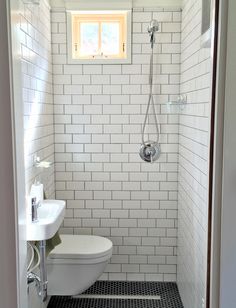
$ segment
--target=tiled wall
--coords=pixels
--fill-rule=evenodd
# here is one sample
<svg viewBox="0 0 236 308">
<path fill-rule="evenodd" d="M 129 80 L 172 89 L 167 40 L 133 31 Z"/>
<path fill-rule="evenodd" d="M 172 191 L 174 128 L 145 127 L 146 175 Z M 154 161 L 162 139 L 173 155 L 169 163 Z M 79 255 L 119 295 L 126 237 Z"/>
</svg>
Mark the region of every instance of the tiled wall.
<svg viewBox="0 0 236 308">
<path fill-rule="evenodd" d="M 200 42 L 201 24 L 201 0 L 185 0 L 182 13 L 181 75 L 181 93 L 186 93 L 188 97 L 188 101 L 187 105 L 183 110 L 180 117 L 179 136 L 179 178 L 178 231 L 178 283 L 181 295 L 185 308 L 199 308 L 204 307 L 206 280 L 207 244 L 208 188 L 208 166 L 209 144 L 210 97 L 210 84 L 211 76 L 210 67 L 211 65 L 209 48 L 201 48 Z"/>
<path fill-rule="evenodd" d="M 56 198 L 67 200 L 67 210 L 62 232 L 78 234 L 95 234 L 111 238 L 114 244 L 113 257 L 104 274 L 102 279 L 143 280 L 176 280 L 177 195 L 178 128 L 178 117 L 167 113 L 166 102 L 179 94 L 180 32 L 181 14 L 180 9 L 136 9 L 133 13 L 133 24 L 132 65 L 69 65 L 67 60 L 66 15 L 64 9 L 52 8 L 52 39 L 54 86 L 56 184 Z M 141 130 L 148 99 L 148 81 L 150 46 L 147 26 L 152 18 L 156 18 L 160 24 L 160 30 L 156 37 L 154 79 L 154 88 L 156 107 L 161 127 L 161 158 L 153 164 L 144 163 L 138 155 L 141 139 Z M 151 126 L 148 131 L 155 132 L 153 117 L 150 117 Z M 152 140 L 156 135 L 149 134 Z"/>
<path fill-rule="evenodd" d="M 21 48 L 22 68 L 23 90 L 25 141 L 25 161 L 26 183 L 26 194 L 29 193 L 31 185 L 35 179 L 40 180 L 44 185 L 46 196 L 48 198 L 53 198 L 55 194 L 54 166 L 48 169 L 44 170 L 34 167 L 33 158 L 36 153 L 43 160 L 54 162 L 54 133 L 52 75 L 51 35 L 50 10 L 47 0 L 41 0 L 39 5 L 26 5 L 21 3 L 20 25 L 21 29 Z M 29 288 L 28 299 L 28 306 L 36 308 L 44 306 L 36 293 L 35 285 L 31 284 Z"/>
<path fill-rule="evenodd" d="M 43 183 L 47 198 L 54 196 L 54 167 L 44 170 L 34 167 L 33 162 L 33 157 L 37 154 L 43 160 L 54 162 L 54 139 L 53 116 L 52 66 L 51 45 L 51 36 L 50 9 L 47 0 L 42 0 L 39 5 L 24 5 L 22 1 L 22 7 L 20 19 L 21 33 L 21 47 L 22 67 L 24 114 L 25 136 L 25 158 L 26 180 L 26 193 L 28 193 L 31 185 L 35 178 Z"/>
</svg>

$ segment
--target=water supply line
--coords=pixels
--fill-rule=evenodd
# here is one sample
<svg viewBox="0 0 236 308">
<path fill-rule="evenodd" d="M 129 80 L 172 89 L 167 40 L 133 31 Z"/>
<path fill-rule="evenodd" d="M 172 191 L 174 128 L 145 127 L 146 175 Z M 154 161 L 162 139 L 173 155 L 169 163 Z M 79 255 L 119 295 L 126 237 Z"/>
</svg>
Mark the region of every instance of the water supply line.
<svg viewBox="0 0 236 308">
<path fill-rule="evenodd" d="M 27 244 L 30 249 L 31 255 L 29 263 L 27 267 L 27 277 L 28 293 L 29 291 L 29 285 L 34 282 L 37 290 L 38 295 L 41 296 L 41 280 L 39 276 L 38 275 L 34 273 L 34 270 L 38 268 L 40 264 L 40 254 L 38 249 L 35 245 L 28 242 L 27 243 Z M 36 255 L 37 261 L 35 265 L 33 265 L 35 257 L 35 253 L 36 251 Z"/>
<path fill-rule="evenodd" d="M 40 261 L 40 253 L 36 245 L 34 244 L 32 244 L 28 242 L 27 243 L 30 249 L 31 253 L 31 257 L 29 263 L 27 267 L 27 274 L 28 274 L 32 272 L 39 267 L 41 259 Z M 32 267 L 33 262 L 34 264 L 35 255 L 35 251 L 36 253 L 36 258 L 37 262 Z"/>
<path fill-rule="evenodd" d="M 159 126 L 155 108 L 155 104 L 153 96 L 153 60 L 154 52 L 155 34 L 158 30 L 159 28 L 158 23 L 156 20 L 152 20 L 148 28 L 148 32 L 150 36 L 151 50 L 150 60 L 149 77 L 149 93 L 148 102 L 142 129 L 142 142 L 139 154 L 140 154 L 140 156 L 144 161 L 152 163 L 160 157 L 160 153 L 161 153 L 159 140 L 160 134 Z M 149 112 L 151 105 L 152 107 L 154 121 L 156 129 L 156 140 L 154 141 L 149 140 L 145 141 L 145 132 L 147 125 L 148 118 Z"/>
<path fill-rule="evenodd" d="M 27 243 L 27 244 L 30 249 L 31 257 L 29 263 L 27 267 L 27 273 L 29 273 L 34 260 L 34 257 L 35 255 L 33 246 L 28 242 Z"/>
<path fill-rule="evenodd" d="M 28 285 L 34 282 L 37 290 L 37 292 L 43 303 L 44 302 L 45 302 L 47 298 L 47 286 L 48 282 L 47 280 L 46 259 L 46 242 L 47 241 L 43 240 L 39 242 L 39 249 L 35 244 L 27 242 L 29 247 L 30 247 L 31 253 L 31 257 L 29 263 L 27 267 L 27 283 Z M 40 275 L 35 274 L 34 272 L 39 266 L 40 274 Z M 35 257 L 35 253 L 36 251 L 37 263 L 32 266 L 34 262 Z"/>
</svg>

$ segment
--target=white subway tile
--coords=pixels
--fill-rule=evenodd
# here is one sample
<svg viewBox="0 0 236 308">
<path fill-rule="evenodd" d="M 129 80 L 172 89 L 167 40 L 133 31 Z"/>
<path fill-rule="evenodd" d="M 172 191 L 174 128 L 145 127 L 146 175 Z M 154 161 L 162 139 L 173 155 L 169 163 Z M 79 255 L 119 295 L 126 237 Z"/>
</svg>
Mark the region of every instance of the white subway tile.
<svg viewBox="0 0 236 308">
<path fill-rule="evenodd" d="M 144 12 L 146 13 L 140 12 L 134 12 L 133 15 L 133 22 L 150 22 L 151 18 L 152 20 L 152 16 L 151 12 Z"/>
<path fill-rule="evenodd" d="M 179 22 L 175 22 L 169 23 L 163 22 L 162 25 L 162 31 L 165 32 L 180 32 L 181 28 L 181 23 Z"/>
<path fill-rule="evenodd" d="M 77 75 L 81 75 L 82 73 L 82 65 L 67 65 L 67 64 L 63 66 L 64 72 L 64 74 L 69 74 L 73 76 L 79 74 Z"/>
<path fill-rule="evenodd" d="M 85 105 L 84 108 L 84 114 L 101 114 L 102 112 L 102 106 L 100 105 Z"/>
<path fill-rule="evenodd" d="M 82 105 L 86 104 L 90 104 L 91 101 L 90 96 L 91 95 L 72 95 L 72 103 L 74 104 L 78 104 Z"/>
<path fill-rule="evenodd" d="M 125 104 L 123 105 L 129 104 L 129 95 L 125 95 L 121 94 L 123 95 L 112 95 L 110 96 L 111 100 L 111 104 L 117 104 L 115 105 L 121 104 Z"/>
<path fill-rule="evenodd" d="M 110 77 L 107 75 L 95 75 L 93 76 L 92 74 L 91 79 L 92 84 L 110 84 Z"/>
<path fill-rule="evenodd" d="M 102 89 L 101 85 L 84 85 L 83 88 L 83 93 L 86 94 L 100 94 L 102 93 Z"/>
<path fill-rule="evenodd" d="M 72 75 L 72 84 L 79 85 L 86 84 L 90 84 L 90 75 Z"/>
<path fill-rule="evenodd" d="M 82 94 L 82 86 L 80 85 L 65 85 L 64 88 L 64 94 L 70 94 L 68 95 L 77 94 Z"/>
<path fill-rule="evenodd" d="M 111 75 L 111 84 L 129 84 L 129 75 L 125 75 L 124 74 L 120 75 Z"/>
<path fill-rule="evenodd" d="M 100 65 L 83 65 L 83 73 L 86 74 L 101 74 L 102 72 L 102 66 Z"/>
<path fill-rule="evenodd" d="M 116 85 L 110 84 L 112 85 L 103 85 L 103 93 L 106 94 L 121 94 L 121 85 Z"/>
<path fill-rule="evenodd" d="M 103 74 L 107 74 L 111 75 L 116 74 L 121 74 L 121 65 L 104 65 L 103 68 Z"/>
<path fill-rule="evenodd" d="M 110 102 L 110 95 L 92 95 L 92 104 L 101 104 L 101 105 L 105 104 L 109 104 Z"/>
</svg>

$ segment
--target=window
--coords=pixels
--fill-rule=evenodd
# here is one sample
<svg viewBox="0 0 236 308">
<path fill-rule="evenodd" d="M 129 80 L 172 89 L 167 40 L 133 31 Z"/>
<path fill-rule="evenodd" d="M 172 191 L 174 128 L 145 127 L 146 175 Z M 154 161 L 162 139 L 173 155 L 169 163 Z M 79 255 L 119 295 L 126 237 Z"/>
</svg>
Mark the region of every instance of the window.
<svg viewBox="0 0 236 308">
<path fill-rule="evenodd" d="M 71 32 L 71 36 L 69 32 L 68 49 L 68 53 L 72 63 L 78 62 L 87 63 L 129 63 L 130 59 L 130 41 L 128 33 L 128 29 L 130 30 L 128 17 L 129 13 L 120 11 L 116 12 L 101 12 L 97 11 L 91 12 L 86 11 L 86 12 L 81 11 L 79 12 L 72 12 L 68 13 L 68 29 L 70 26 Z"/>
</svg>

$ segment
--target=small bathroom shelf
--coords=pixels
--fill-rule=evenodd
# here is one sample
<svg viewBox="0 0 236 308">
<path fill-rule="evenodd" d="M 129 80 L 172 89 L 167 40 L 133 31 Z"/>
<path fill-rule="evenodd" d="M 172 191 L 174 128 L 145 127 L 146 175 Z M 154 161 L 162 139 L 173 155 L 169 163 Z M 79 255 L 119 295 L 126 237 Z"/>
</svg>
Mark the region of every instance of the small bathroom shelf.
<svg viewBox="0 0 236 308">
<path fill-rule="evenodd" d="M 33 163 L 36 168 L 42 168 L 46 169 L 52 166 L 52 162 L 46 161 L 41 161 L 41 158 L 39 156 L 35 155 L 33 159 Z"/>
<path fill-rule="evenodd" d="M 167 112 L 170 113 L 179 113 L 183 110 L 184 110 L 185 107 L 187 103 L 187 95 L 183 94 L 184 95 L 179 95 L 176 101 L 170 101 L 166 103 L 167 108 Z"/>
</svg>

